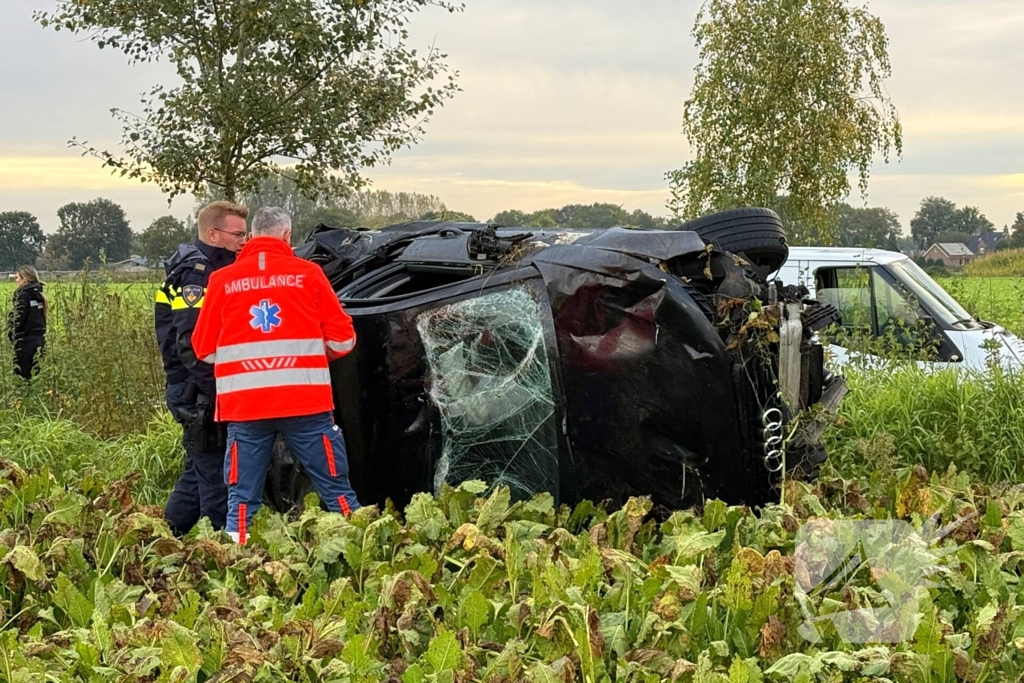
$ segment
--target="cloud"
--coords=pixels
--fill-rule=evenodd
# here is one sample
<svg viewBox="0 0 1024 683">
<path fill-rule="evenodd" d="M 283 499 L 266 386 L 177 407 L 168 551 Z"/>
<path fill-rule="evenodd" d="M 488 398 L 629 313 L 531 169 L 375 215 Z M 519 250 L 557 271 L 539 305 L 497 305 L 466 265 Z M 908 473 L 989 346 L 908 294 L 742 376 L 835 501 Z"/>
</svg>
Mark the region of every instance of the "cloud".
<svg viewBox="0 0 1024 683">
<path fill-rule="evenodd" d="M 435 44 L 459 73 L 462 91 L 435 114 L 421 143 L 397 153 L 390 165 L 367 171 L 378 188 L 436 193 L 450 206 L 484 218 L 506 208 L 534 209 L 574 202 L 611 201 L 661 214 L 668 195 L 664 173 L 689 159 L 689 150 L 680 128 L 682 105 L 690 89 L 697 56 L 690 33 L 700 0 L 645 0 L 637 3 L 603 0 L 477 0 L 455 15 L 432 8 L 413 17 L 410 41 L 423 49 Z M 1024 52 L 1017 48 L 1024 21 L 1024 3 L 1014 0 L 873 0 L 868 8 L 886 23 L 894 75 L 886 84 L 905 126 L 905 153 L 901 162 L 875 166 L 868 203 L 893 207 L 907 226 L 922 197 L 934 194 L 979 207 L 1000 226 L 1024 208 L 1020 176 L 1024 175 L 1024 90 L 1016 87 L 1024 70 Z M 173 82 L 173 71 L 165 64 L 126 67 L 124 56 L 34 24 L 31 11 L 52 8 L 52 0 L 1 0 L 0 5 L 0 80 L 5 87 L 0 113 L 0 210 L 34 207 L 47 229 L 55 227 L 55 208 L 68 201 L 90 199 L 100 193 L 123 204 L 137 227 L 168 211 L 165 198 L 153 187 L 113 178 L 95 162 L 67 149 L 67 140 L 75 135 L 101 146 L 115 146 L 121 134 L 108 112 L 110 107 L 134 108 L 142 91 L 155 82 Z M 190 199 L 171 207 L 182 215 L 190 209 Z"/>
<path fill-rule="evenodd" d="M 27 156 L 23 157 L 0 157 L 0 184 L 7 192 L 18 191 L 34 191 L 51 189 L 58 187 L 73 189 L 129 191 L 140 186 L 138 182 L 112 176 L 109 171 L 101 169 L 99 160 L 85 157 L 43 156 Z"/>
<path fill-rule="evenodd" d="M 53 232 L 58 226 L 57 209 L 70 202 L 87 202 L 102 196 L 120 204 L 125 211 L 134 230 L 142 230 L 156 217 L 168 214 L 183 218 L 191 212 L 194 201 L 189 197 L 178 197 L 169 207 L 166 197 L 155 186 L 113 176 L 94 158 L 56 156 L 26 157 L 0 157 L 0 211 L 15 210 L 28 211 L 36 216 L 45 232 Z"/>
<path fill-rule="evenodd" d="M 905 232 L 909 232 L 909 224 L 920 205 L 921 200 L 928 196 L 943 196 L 960 206 L 968 205 L 978 207 L 998 227 L 1012 223 L 1016 212 L 1024 210 L 1024 174 L 980 175 L 956 174 L 906 174 L 890 173 L 873 175 L 870 188 L 868 204 L 872 206 L 886 206 L 894 210 L 899 216 Z M 849 201 L 854 206 L 864 205 L 856 191 Z"/>
</svg>

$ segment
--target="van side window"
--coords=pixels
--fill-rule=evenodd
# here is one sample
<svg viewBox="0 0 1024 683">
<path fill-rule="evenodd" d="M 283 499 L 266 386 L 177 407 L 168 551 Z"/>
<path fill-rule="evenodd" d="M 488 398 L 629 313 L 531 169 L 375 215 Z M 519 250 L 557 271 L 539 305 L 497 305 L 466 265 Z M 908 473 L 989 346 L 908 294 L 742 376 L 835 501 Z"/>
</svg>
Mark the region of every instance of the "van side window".
<svg viewBox="0 0 1024 683">
<path fill-rule="evenodd" d="M 816 274 L 817 299 L 835 306 L 843 317 L 843 327 L 849 332 L 867 333 L 875 337 L 883 337 L 891 332 L 898 343 L 905 346 L 915 343 L 916 334 L 913 328 L 919 319 L 918 302 L 888 282 L 875 267 L 841 267 L 819 269 Z"/>
<path fill-rule="evenodd" d="M 836 308 L 842 316 L 842 324 L 848 331 L 874 334 L 873 311 L 870 270 L 862 267 L 844 267 L 840 268 L 821 268 L 815 273 L 817 298 L 822 302 L 830 304 Z"/>
<path fill-rule="evenodd" d="M 879 337 L 885 334 L 891 330 L 901 339 L 909 334 L 909 330 L 915 325 L 919 318 L 917 301 L 907 296 L 888 282 L 873 267 L 872 272 L 872 280 L 875 302 L 876 323 Z"/>
</svg>

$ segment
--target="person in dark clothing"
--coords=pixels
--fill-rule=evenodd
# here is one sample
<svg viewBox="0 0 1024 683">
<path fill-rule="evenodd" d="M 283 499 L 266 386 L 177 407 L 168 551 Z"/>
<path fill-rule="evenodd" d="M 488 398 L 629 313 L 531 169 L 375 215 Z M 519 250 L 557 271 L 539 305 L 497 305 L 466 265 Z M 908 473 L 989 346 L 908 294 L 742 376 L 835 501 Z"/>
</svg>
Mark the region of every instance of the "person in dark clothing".
<svg viewBox="0 0 1024 683">
<path fill-rule="evenodd" d="M 14 373 L 28 381 L 38 369 L 38 360 L 45 347 L 45 341 L 47 312 L 47 301 L 43 293 L 43 286 L 34 267 L 26 265 L 17 269 L 15 281 L 17 286 L 13 295 L 14 305 L 10 313 L 8 328 L 8 337 L 14 348 Z"/>
<path fill-rule="evenodd" d="M 184 470 L 165 505 L 164 515 L 173 533 L 180 536 L 188 533 L 202 517 L 209 517 L 214 528 L 223 529 L 226 519 L 228 490 L 224 480 L 223 467 L 226 445 L 226 426 L 213 421 L 216 387 L 212 367 L 199 361 L 193 351 L 191 337 L 204 302 L 209 274 L 231 264 L 247 239 L 247 208 L 230 202 L 218 201 L 205 206 L 198 214 L 198 238 L 194 243 L 181 245 L 165 266 L 166 280 L 155 296 L 155 326 L 166 377 L 166 403 L 172 415 L 183 427 L 183 444 L 186 454 Z"/>
</svg>

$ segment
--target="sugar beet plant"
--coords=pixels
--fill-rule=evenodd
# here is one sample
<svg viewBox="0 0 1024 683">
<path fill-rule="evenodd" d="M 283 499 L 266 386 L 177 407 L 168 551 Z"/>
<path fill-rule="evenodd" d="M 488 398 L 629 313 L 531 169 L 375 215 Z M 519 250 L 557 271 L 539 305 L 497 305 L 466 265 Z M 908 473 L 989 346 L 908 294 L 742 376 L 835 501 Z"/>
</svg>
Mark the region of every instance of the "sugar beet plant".
<svg viewBox="0 0 1024 683">
<path fill-rule="evenodd" d="M 1018 578 L 1024 550 L 1024 495 L 1017 489 L 975 487 L 962 475 L 928 476 L 922 469 L 888 472 L 863 486 L 833 479 L 812 486 L 789 482 L 784 503 L 759 513 L 709 500 L 701 512 L 681 511 L 660 522 L 649 517 L 650 502 L 636 498 L 611 514 L 586 502 L 574 510 L 555 507 L 547 494 L 512 504 L 507 489 L 486 492 L 478 481 L 445 491 L 437 498 L 420 493 L 405 510 L 365 508 L 348 519 L 311 505 L 289 518 L 262 511 L 244 548 L 203 527 L 182 541 L 173 538 L 156 510 L 133 502 L 130 481 L 112 483 L 94 475 L 70 485 L 43 468 L 29 471 L 3 460 L 0 476 L 0 680 L 97 682 L 360 681 L 691 681 L 702 683 L 863 680 L 933 682 L 1014 680 L 1024 672 L 1024 610 Z M 850 645 L 826 627 L 814 645 L 798 635 L 804 616 L 793 597 L 802 569 L 793 562 L 797 532 L 807 520 L 902 518 L 917 523 L 934 514 L 942 522 L 965 515 L 969 520 L 943 542 L 953 550 L 943 559 L 948 570 L 920 601 L 921 623 L 908 641 L 889 645 Z M 846 583 L 813 598 L 818 613 L 885 602 L 886 597 L 871 572 L 861 570 Z"/>
</svg>

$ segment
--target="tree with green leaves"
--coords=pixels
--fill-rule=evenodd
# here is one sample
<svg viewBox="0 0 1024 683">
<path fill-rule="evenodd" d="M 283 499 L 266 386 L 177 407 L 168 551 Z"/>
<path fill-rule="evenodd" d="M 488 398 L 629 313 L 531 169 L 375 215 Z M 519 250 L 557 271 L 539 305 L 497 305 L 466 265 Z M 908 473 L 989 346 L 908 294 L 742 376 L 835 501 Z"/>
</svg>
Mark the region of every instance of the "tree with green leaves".
<svg viewBox="0 0 1024 683">
<path fill-rule="evenodd" d="M 902 129 L 895 106 L 885 92 L 884 81 L 891 73 L 886 32 L 880 19 L 844 0 L 707 0 L 699 12 L 693 33 L 700 53 L 693 90 L 684 106 L 683 129 L 695 156 L 681 168 L 667 173 L 672 192 L 668 205 L 676 219 L 687 220 L 718 210 L 750 205 L 772 207 L 778 195 L 787 196 L 790 217 L 816 227 L 824 243 L 833 242 L 838 216 L 834 209 L 850 192 L 849 172 L 856 171 L 862 196 L 866 194 L 870 168 L 878 152 L 888 161 L 892 151 L 902 156 Z"/>
<path fill-rule="evenodd" d="M 179 244 L 193 242 L 197 237 L 197 229 L 195 225 L 189 226 L 175 217 L 168 215 L 156 219 L 137 237 L 141 255 L 147 259 L 150 265 L 156 265 L 162 259 L 168 259 L 176 250 Z"/>
<path fill-rule="evenodd" d="M 34 264 L 38 256 L 42 254 L 46 239 L 36 217 L 30 213 L 21 211 L 0 212 L 0 270 L 13 270 L 23 265 L 30 265 Z"/>
<path fill-rule="evenodd" d="M 610 203 L 594 203 L 589 205 L 577 204 L 569 204 L 557 209 L 554 208 L 539 210 L 529 214 L 519 210 L 508 210 L 497 213 L 491 220 L 492 223 L 510 226 L 535 227 L 606 228 L 619 226 L 649 229 L 664 229 L 668 223 L 664 217 L 655 217 L 640 209 L 629 212 L 619 205 Z"/>
<path fill-rule="evenodd" d="M 295 243 L 304 238 L 309 229 L 315 227 L 314 216 L 320 209 L 334 206 L 341 195 L 333 190 L 322 194 L 315 200 L 303 194 L 302 190 L 294 180 L 286 175 L 284 169 L 274 166 L 274 173 L 261 179 L 255 188 L 244 193 L 239 201 L 249 209 L 247 224 L 251 225 L 252 219 L 260 208 L 268 206 L 277 206 L 287 211 L 291 217 L 293 227 L 292 238 Z M 209 202 L 227 198 L 216 187 L 210 187 L 204 195 L 197 196 L 196 211 Z"/>
<path fill-rule="evenodd" d="M 83 268 L 87 261 L 95 265 L 106 262 L 117 262 L 128 258 L 133 235 L 122 208 L 117 204 L 102 197 L 89 202 L 66 204 L 58 209 L 59 228 L 48 240 L 47 247 L 50 256 L 73 269 Z"/>
<path fill-rule="evenodd" d="M 239 201 L 250 210 L 249 223 L 259 208 L 266 206 L 277 206 L 286 210 L 292 218 L 292 237 L 295 244 L 303 242 L 311 230 L 321 223 L 338 227 L 364 227 L 375 229 L 391 224 L 415 220 L 430 213 L 443 214 L 448 210 L 437 196 L 406 192 L 391 192 L 384 190 L 365 190 L 355 192 L 341 188 L 332 188 L 314 200 L 304 194 L 302 188 L 289 176 L 278 173 L 262 179 L 253 190 L 244 193 Z M 211 201 L 226 198 L 216 187 L 210 187 L 197 197 L 197 209 Z"/>
<path fill-rule="evenodd" d="M 350 188 L 362 186 L 361 170 L 389 160 L 392 153 L 419 140 L 425 121 L 459 89 L 442 53 L 431 49 L 422 55 L 407 45 L 409 20 L 414 13 L 431 5 L 453 12 L 462 8 L 443 0 L 139 0 L 59 0 L 55 12 L 37 11 L 33 17 L 43 26 L 83 35 L 96 44 L 122 51 L 131 63 L 167 60 L 174 66 L 180 82 L 172 88 L 157 84 L 144 97 L 140 115 L 117 109 L 113 113 L 123 126 L 122 151 L 112 152 L 71 140 L 117 173 L 157 185 L 172 198 L 183 193 L 201 194 L 211 185 L 232 201 L 255 189 L 261 179 L 277 171 L 285 173 L 312 197 L 339 183 Z"/>
<path fill-rule="evenodd" d="M 846 247 L 879 248 L 894 251 L 898 250 L 898 243 L 901 233 L 901 227 L 898 215 L 890 209 L 880 207 L 864 208 L 853 207 L 844 203 L 839 209 L 838 235 L 837 246 Z"/>
<path fill-rule="evenodd" d="M 1009 228 L 1010 238 L 1004 242 L 1006 248 L 1024 248 L 1024 212 L 1017 212 L 1014 223 Z"/>
<path fill-rule="evenodd" d="M 920 249 L 926 249 L 936 242 L 968 242 L 973 237 L 993 230 L 994 225 L 977 207 L 969 206 L 958 208 L 954 202 L 941 197 L 927 197 L 922 202 L 920 207 L 911 223 L 911 234 Z"/>
<path fill-rule="evenodd" d="M 920 207 L 911 222 L 911 234 L 920 249 L 926 249 L 936 242 L 939 235 L 943 233 L 957 231 L 958 227 L 956 203 L 941 197 L 929 196 L 922 200 Z"/>
<path fill-rule="evenodd" d="M 437 211 L 429 211 L 419 217 L 418 220 L 427 221 L 442 221 L 465 222 L 476 222 L 475 217 L 467 213 L 444 209 Z"/>
<path fill-rule="evenodd" d="M 629 225 L 645 229 L 663 229 L 667 227 L 668 223 L 665 217 L 658 216 L 654 216 L 640 209 L 635 209 L 630 215 Z"/>
<path fill-rule="evenodd" d="M 553 217 L 551 213 L 546 211 L 541 211 L 532 214 L 528 221 L 527 225 L 532 227 L 547 228 L 551 228 L 558 227 L 558 223 Z"/>
<path fill-rule="evenodd" d="M 493 224 L 504 226 L 523 227 L 528 226 L 527 222 L 529 215 L 524 211 L 512 209 L 513 210 L 506 210 L 496 213 L 489 222 Z"/>
<path fill-rule="evenodd" d="M 389 192 L 384 190 L 363 191 L 345 201 L 343 205 L 354 211 L 362 226 L 374 229 L 398 223 L 414 220 L 430 212 L 441 212 L 447 210 L 444 202 L 436 196 L 410 192 Z"/>
<path fill-rule="evenodd" d="M 959 224 L 959 231 L 971 236 L 979 235 L 993 230 L 995 226 L 977 207 L 969 206 L 965 206 L 960 208 L 957 214 L 957 220 Z"/>
</svg>

